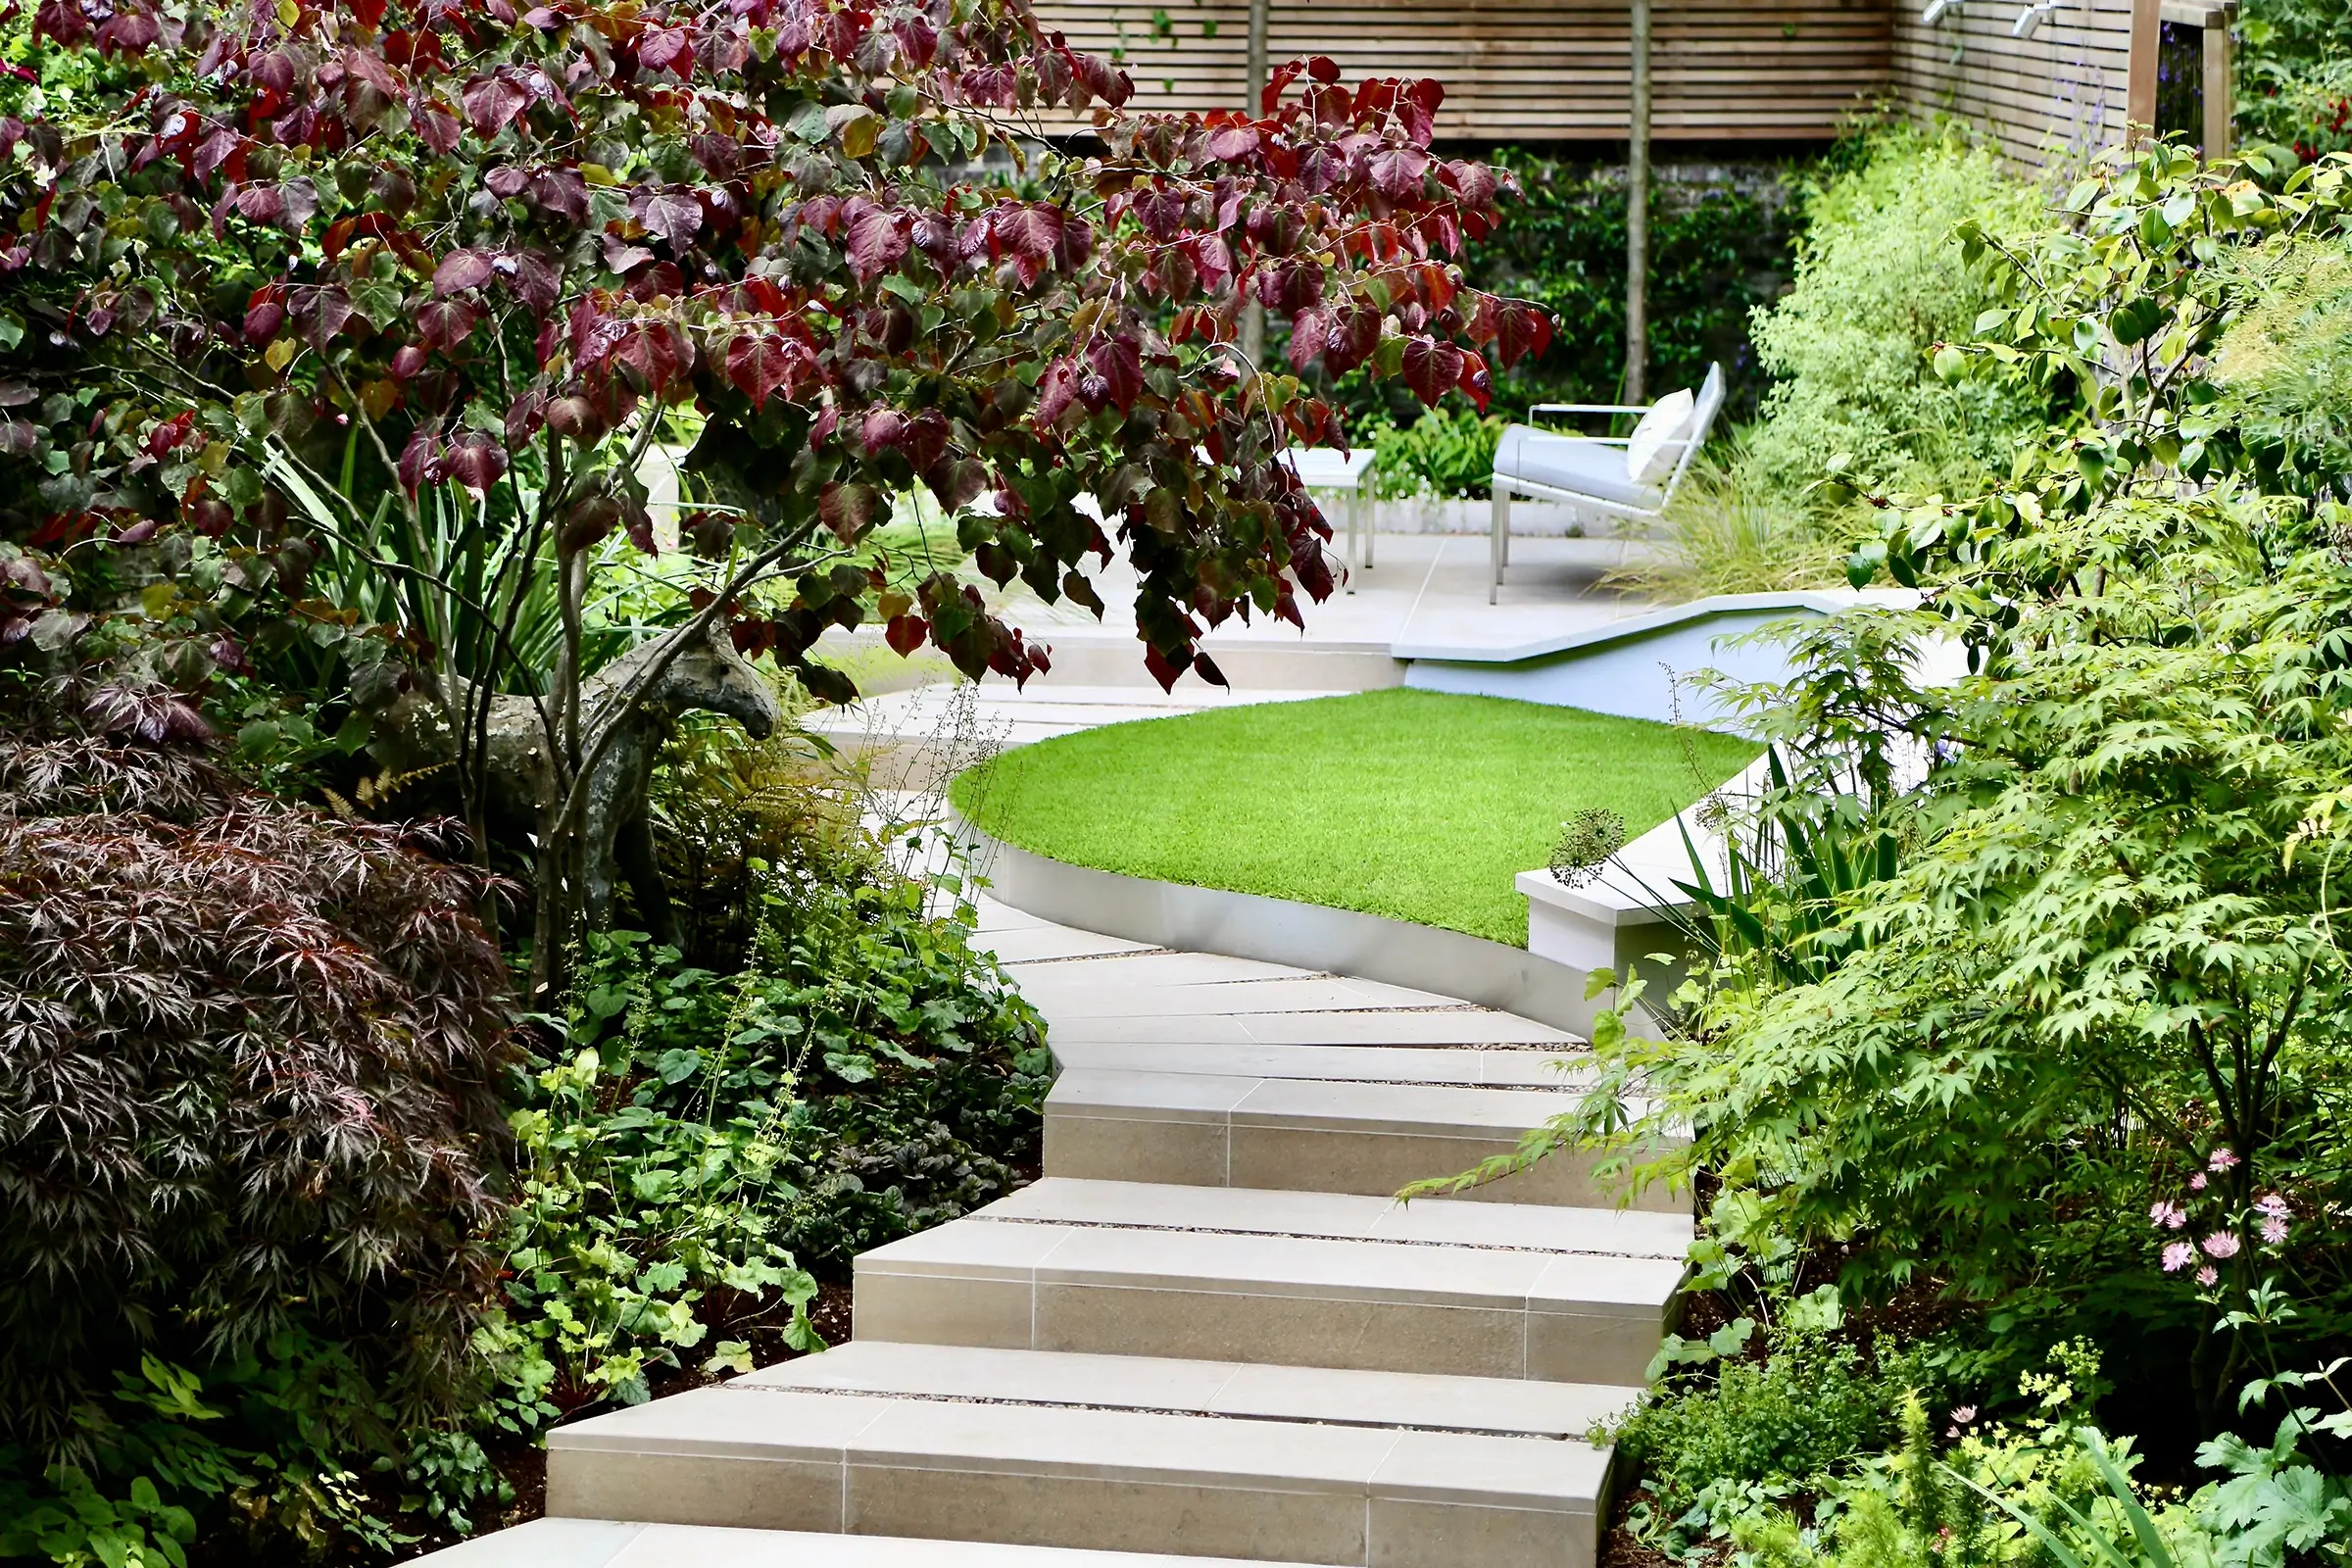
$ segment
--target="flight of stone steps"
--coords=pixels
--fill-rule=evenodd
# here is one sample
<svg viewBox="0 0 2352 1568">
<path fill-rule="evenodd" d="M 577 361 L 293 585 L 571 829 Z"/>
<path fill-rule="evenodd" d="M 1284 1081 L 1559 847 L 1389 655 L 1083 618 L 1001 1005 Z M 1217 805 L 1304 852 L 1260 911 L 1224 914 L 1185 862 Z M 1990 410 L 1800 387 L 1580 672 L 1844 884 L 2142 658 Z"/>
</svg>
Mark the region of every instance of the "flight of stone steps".
<svg viewBox="0 0 2352 1568">
<path fill-rule="evenodd" d="M 558 1428 L 549 1439 L 548 1519 L 436 1555 L 449 1568 L 701 1568 L 721 1563 L 799 1568 L 1213 1568 L 1212 1559 L 1387 1568 L 1593 1568 L 1609 1461 L 1584 1435 L 1631 1400 L 1667 1325 L 1692 1229 L 1687 1207 L 1609 1207 L 1569 1155 L 1466 1198 L 1394 1202 L 1404 1182 L 1465 1169 L 1569 1103 L 1577 1041 L 1546 1026 L 1424 992 L 1079 933 L 984 902 L 982 934 L 1048 1019 L 1061 1073 L 1047 1104 L 1044 1180 L 971 1215 L 857 1259 L 853 1343 L 714 1386 Z"/>
</svg>

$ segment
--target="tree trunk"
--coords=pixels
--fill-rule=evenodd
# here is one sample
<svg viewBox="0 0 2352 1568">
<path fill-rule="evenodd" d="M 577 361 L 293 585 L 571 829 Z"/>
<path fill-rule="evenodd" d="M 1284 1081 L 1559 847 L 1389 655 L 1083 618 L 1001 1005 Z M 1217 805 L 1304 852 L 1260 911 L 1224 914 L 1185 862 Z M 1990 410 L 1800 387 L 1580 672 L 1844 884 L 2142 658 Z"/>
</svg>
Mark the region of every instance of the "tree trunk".
<svg viewBox="0 0 2352 1568">
<path fill-rule="evenodd" d="M 1269 75 L 1267 39 L 1270 0 L 1250 0 L 1246 64 L 1246 113 L 1253 118 L 1263 115 L 1262 97 Z M 1253 368 L 1262 368 L 1264 349 L 1264 309 L 1252 296 L 1244 302 L 1240 325 L 1240 348 Z"/>
<path fill-rule="evenodd" d="M 563 636 L 548 696 L 556 707 L 561 751 L 554 760 L 552 799 L 545 804 L 534 864 L 534 936 L 530 981 L 533 1005 L 542 1004 L 559 987 L 567 969 L 561 948 L 574 926 L 581 894 L 581 840 L 578 810 L 568 809 L 571 789 L 593 738 L 581 733 L 582 637 L 587 569 L 586 551 L 559 548 L 557 586 Z"/>
<path fill-rule="evenodd" d="M 1627 266 L 1625 362 L 1620 402 L 1637 405 L 1645 402 L 1645 373 L 1647 354 L 1646 288 L 1648 266 L 1649 149 L 1651 111 L 1649 0 L 1631 0 L 1630 51 L 1631 55 L 1629 130 L 1627 175 Z"/>
</svg>

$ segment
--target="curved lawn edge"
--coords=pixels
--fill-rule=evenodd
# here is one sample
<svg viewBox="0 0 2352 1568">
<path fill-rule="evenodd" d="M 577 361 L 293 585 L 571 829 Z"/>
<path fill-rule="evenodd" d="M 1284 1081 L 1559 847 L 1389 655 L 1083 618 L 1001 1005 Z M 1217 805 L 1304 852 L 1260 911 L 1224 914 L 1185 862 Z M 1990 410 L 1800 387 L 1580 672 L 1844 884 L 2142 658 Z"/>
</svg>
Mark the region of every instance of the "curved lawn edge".
<svg viewBox="0 0 2352 1568">
<path fill-rule="evenodd" d="M 1120 874 L 1346 909 L 1525 948 L 1530 910 L 1513 878 L 1550 857 L 1565 819 L 1588 808 L 1615 813 L 1635 838 L 1738 773 L 1757 749 L 1747 740 L 1570 708 L 1489 697 L 1388 690 L 1230 706 L 1175 715 L 1089 725 L 1004 752 L 959 774 L 948 796 L 960 814 L 1001 841 L 1052 858 Z"/>
<path fill-rule="evenodd" d="M 1589 971 L 1480 937 L 1348 909 L 1146 878 L 1076 865 L 1003 843 L 952 811 L 955 828 L 996 900 L 1025 913 L 1079 929 L 1173 949 L 1249 958 L 1412 988 L 1490 1006 L 1589 1037 L 1598 1004 L 1586 996 Z M 1638 1007 L 1628 1022 L 1640 1032 L 1654 1032 L 1655 1023 Z"/>
</svg>

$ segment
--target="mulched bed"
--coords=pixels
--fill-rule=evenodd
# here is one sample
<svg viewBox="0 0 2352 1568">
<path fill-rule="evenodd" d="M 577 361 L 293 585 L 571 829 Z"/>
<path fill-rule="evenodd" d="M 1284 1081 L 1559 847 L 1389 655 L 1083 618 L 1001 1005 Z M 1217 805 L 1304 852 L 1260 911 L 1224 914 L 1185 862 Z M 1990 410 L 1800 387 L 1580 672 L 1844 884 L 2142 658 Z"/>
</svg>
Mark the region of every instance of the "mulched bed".
<svg viewBox="0 0 2352 1568">
<path fill-rule="evenodd" d="M 1637 1541 L 1623 1518 L 1628 1499 L 1620 1495 L 1613 1504 L 1609 1530 L 1600 1543 L 1597 1558 L 1597 1568 L 1681 1568 L 1676 1559 Z"/>
</svg>

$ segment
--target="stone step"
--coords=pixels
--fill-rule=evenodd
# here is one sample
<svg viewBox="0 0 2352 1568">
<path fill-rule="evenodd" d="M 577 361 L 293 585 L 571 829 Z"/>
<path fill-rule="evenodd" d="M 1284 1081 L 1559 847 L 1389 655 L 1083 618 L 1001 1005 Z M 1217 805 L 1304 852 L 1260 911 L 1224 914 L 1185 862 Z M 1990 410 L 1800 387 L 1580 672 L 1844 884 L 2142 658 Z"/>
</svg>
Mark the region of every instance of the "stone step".
<svg viewBox="0 0 2352 1568">
<path fill-rule="evenodd" d="M 1581 1090 L 1590 1079 L 1589 1066 L 1578 1054 L 1543 1047 L 1289 1045 L 1247 1042 L 1150 1044 L 1083 1040 L 1054 1029 L 1049 1036 L 1050 1047 L 1063 1072 L 1100 1070 L 1240 1078 Z"/>
<path fill-rule="evenodd" d="M 863 1254 L 856 1262 L 855 1309 L 860 1334 L 897 1341 L 1638 1386 L 1666 1330 L 1692 1227 L 1687 1215 L 1437 1200 L 1402 1205 L 1368 1196 L 1048 1179 L 958 1220 Z"/>
<path fill-rule="evenodd" d="M 1152 996 L 1138 995 L 1127 1016 L 1040 1006 L 1052 1025 L 1054 1042 L 1148 1044 L 1248 1044 L 1306 1046 L 1435 1047 L 1540 1046 L 1565 1052 L 1581 1050 L 1584 1043 L 1572 1034 L 1517 1015 L 1472 1006 L 1414 1008 L 1349 1004 L 1331 1008 L 1224 1014 L 1182 1011 L 1161 1014 L 1152 1010 Z"/>
<path fill-rule="evenodd" d="M 1091 1020 L 1200 1016 L 1253 1018 L 1262 1014 L 1427 1010 L 1452 1011 L 1448 999 L 1374 981 L 1304 974 L 1244 959 L 1166 952 L 1026 966 L 1019 976 L 1022 993 L 1057 1027 Z M 1218 975 L 1215 970 L 1246 965 L 1270 973 Z M 1177 978 L 1189 972 L 1200 978 Z"/>
<path fill-rule="evenodd" d="M 815 1355 L 804 1356 L 731 1380 L 733 1387 L 1049 1404 L 1529 1437 L 1584 1440 L 1597 1422 L 1621 1413 L 1641 1396 L 1634 1387 L 981 1348 L 859 1339 Z"/>
<path fill-rule="evenodd" d="M 1236 1559 L 1067 1549 L 988 1543 L 737 1529 L 569 1518 L 543 1518 L 435 1552 L 416 1561 L 439 1568 L 1226 1568 Z"/>
<path fill-rule="evenodd" d="M 1592 1390 L 1567 1394 L 1547 1416 L 1519 1401 L 1544 1431 L 1534 1435 L 1461 1430 L 1442 1423 L 1492 1404 L 1466 1380 L 1334 1376 L 1228 1394 L 1243 1369 L 1109 1357 L 955 1355 L 935 1348 L 857 1347 L 559 1429 L 550 1435 L 548 1499 L 551 1513 L 776 1530 L 988 1541 L 1024 1544 L 1390 1568 L 1590 1568 L 1608 1454 L 1551 1431 L 1598 1404 Z M 1430 1421 L 1405 1427 L 1365 1419 L 1388 1407 Z"/>
<path fill-rule="evenodd" d="M 1252 1189 L 1290 1188 L 1317 1192 L 1388 1196 L 1420 1179 L 1455 1175 L 1515 1149 L 1524 1133 L 1575 1107 L 1574 1096 L 1556 1091 L 1076 1068 L 1060 1075 L 1045 1103 L 1045 1169 L 1050 1176 Z M 1597 1155 L 1572 1149 L 1462 1197 L 1493 1201 L 1569 1206 L 1607 1206 L 1618 1196 L 1592 1178 Z M 1639 1196 L 1635 1206 L 1658 1212 L 1688 1211 L 1690 1199 L 1654 1185 Z"/>
<path fill-rule="evenodd" d="M 1167 951 L 1146 943 L 1105 936 L 1043 922 L 1029 927 L 1005 927 L 974 932 L 971 945 L 975 950 L 988 953 L 1022 975 L 1034 968 L 1075 961 L 1090 961 L 1116 956 L 1163 953 Z"/>
</svg>

